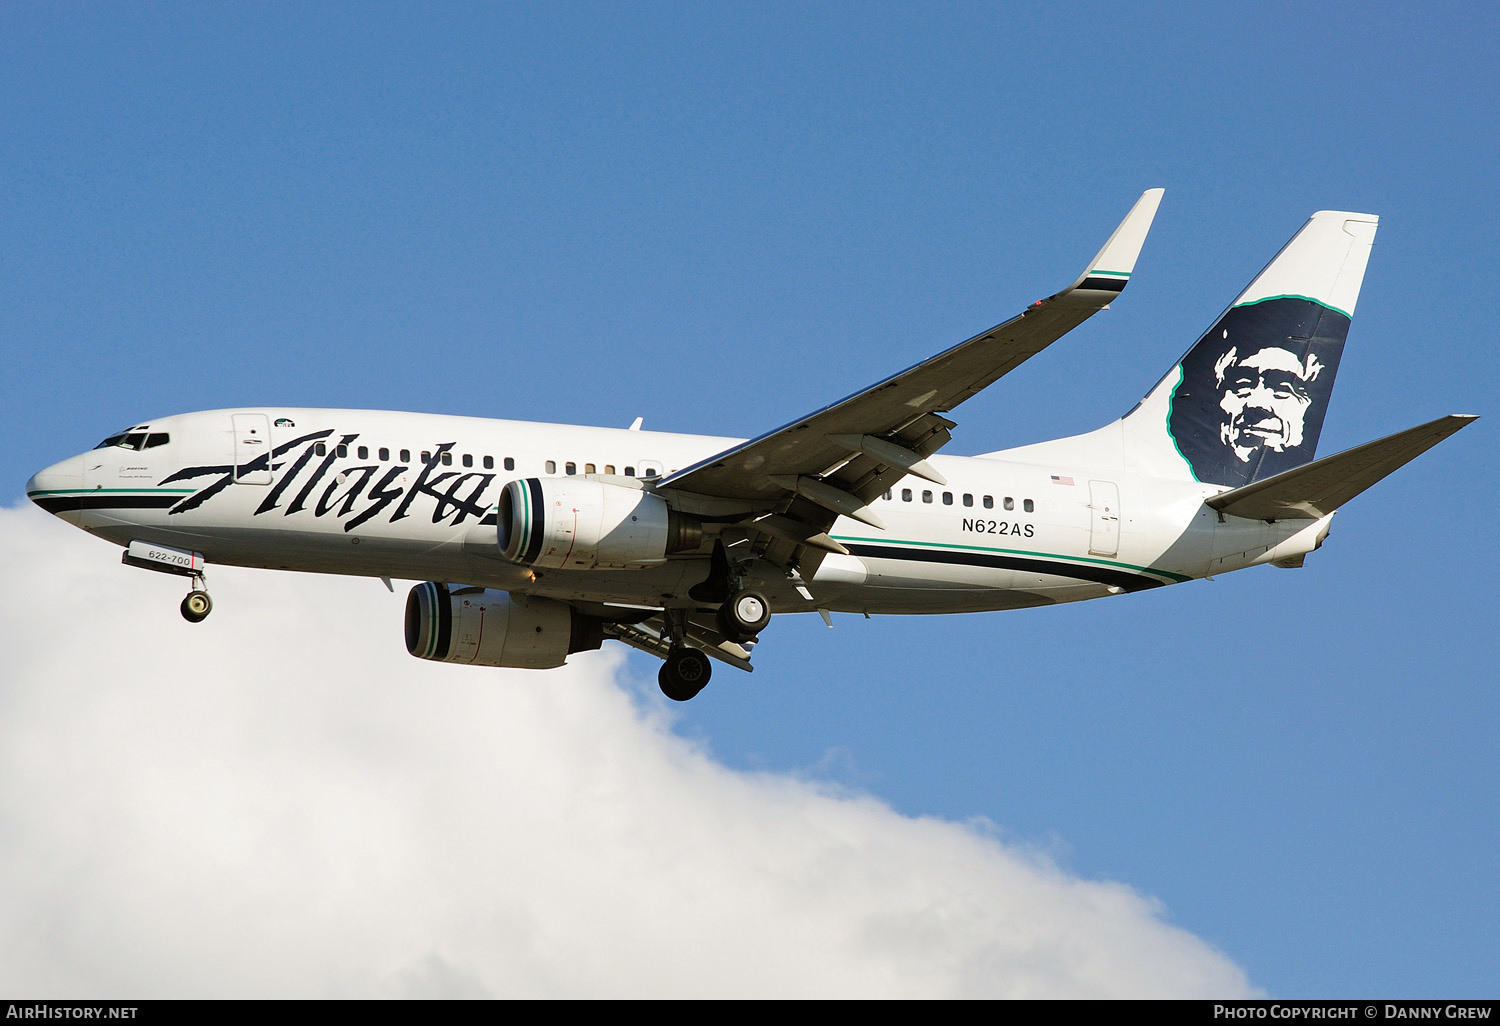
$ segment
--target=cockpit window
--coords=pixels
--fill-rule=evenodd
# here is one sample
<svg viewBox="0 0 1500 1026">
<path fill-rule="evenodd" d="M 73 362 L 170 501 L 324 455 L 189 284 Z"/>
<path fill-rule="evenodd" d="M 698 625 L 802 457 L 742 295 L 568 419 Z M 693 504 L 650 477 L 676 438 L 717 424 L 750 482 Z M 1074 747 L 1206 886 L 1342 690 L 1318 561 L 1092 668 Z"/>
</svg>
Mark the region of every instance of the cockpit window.
<svg viewBox="0 0 1500 1026">
<path fill-rule="evenodd" d="M 170 437 L 168 433 L 150 433 L 133 430 L 110 436 L 97 445 L 96 449 L 116 446 L 136 451 L 155 447 L 169 443 Z"/>
</svg>

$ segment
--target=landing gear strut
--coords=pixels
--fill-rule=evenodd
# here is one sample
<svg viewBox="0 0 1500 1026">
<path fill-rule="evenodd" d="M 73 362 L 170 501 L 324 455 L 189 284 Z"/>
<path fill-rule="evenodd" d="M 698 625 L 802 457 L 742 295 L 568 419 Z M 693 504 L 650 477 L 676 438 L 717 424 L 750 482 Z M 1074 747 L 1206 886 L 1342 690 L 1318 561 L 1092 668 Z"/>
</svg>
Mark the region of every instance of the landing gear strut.
<svg viewBox="0 0 1500 1026">
<path fill-rule="evenodd" d="M 190 623 L 197 623 L 202 621 L 208 616 L 212 609 L 212 602 L 201 575 L 195 575 L 193 579 L 193 588 L 183 600 L 180 606 L 181 615 Z"/>
</svg>

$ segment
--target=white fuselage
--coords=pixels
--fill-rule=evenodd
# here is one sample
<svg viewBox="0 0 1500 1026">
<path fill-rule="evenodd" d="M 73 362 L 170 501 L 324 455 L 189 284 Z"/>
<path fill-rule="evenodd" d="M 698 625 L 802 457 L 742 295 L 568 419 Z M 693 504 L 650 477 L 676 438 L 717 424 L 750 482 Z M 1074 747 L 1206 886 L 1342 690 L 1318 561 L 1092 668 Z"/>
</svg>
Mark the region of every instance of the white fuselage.
<svg viewBox="0 0 1500 1026">
<path fill-rule="evenodd" d="M 101 447 L 38 473 L 27 489 L 40 503 L 78 526 L 122 546 L 138 539 L 202 553 L 210 563 L 377 577 L 456 582 L 577 602 L 691 606 L 687 591 L 708 574 L 708 553 L 674 557 L 659 566 L 635 569 L 535 571 L 505 560 L 496 541 L 494 505 L 507 482 L 520 478 L 596 474 L 649 478 L 667 475 L 739 443 L 732 438 L 392 412 L 272 408 L 191 413 L 152 421 L 150 448 Z M 805 583 L 811 602 L 785 573 L 769 567 L 754 582 L 780 611 L 819 609 L 869 613 L 929 613 L 992 610 L 1086 599 L 1183 581 L 1310 551 L 1326 535 L 1327 521 L 1270 524 L 1220 516 L 1202 504 L 1218 487 L 1145 477 L 1106 467 L 1054 466 L 1008 460 L 1003 452 L 984 457 L 932 457 L 947 486 L 909 476 L 872 504 L 885 530 L 841 517 L 829 533 L 850 555 L 827 554 Z"/>
</svg>

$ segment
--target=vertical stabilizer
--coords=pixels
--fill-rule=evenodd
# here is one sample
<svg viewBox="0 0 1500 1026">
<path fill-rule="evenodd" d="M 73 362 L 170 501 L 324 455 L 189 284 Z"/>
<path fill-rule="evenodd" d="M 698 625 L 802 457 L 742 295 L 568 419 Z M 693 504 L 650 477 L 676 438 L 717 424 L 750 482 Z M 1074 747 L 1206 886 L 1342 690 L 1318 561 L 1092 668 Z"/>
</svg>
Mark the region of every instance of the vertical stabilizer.
<svg viewBox="0 0 1500 1026">
<path fill-rule="evenodd" d="M 1318 211 L 1122 423 L 1126 460 L 1149 472 L 1238 487 L 1312 461 L 1377 226 L 1375 215 L 1333 211 Z"/>
</svg>

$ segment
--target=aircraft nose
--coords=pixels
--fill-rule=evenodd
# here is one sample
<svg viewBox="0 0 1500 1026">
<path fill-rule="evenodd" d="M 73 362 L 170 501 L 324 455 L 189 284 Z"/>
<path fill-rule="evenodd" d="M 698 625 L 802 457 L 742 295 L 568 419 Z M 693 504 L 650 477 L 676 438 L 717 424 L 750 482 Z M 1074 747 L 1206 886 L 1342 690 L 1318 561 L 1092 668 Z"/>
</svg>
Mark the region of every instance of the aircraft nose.
<svg viewBox="0 0 1500 1026">
<path fill-rule="evenodd" d="M 28 498 L 50 512 L 57 512 L 57 499 L 71 492 L 77 492 L 83 488 L 83 473 L 81 457 L 74 457 L 37 472 L 27 481 L 26 490 Z"/>
</svg>

